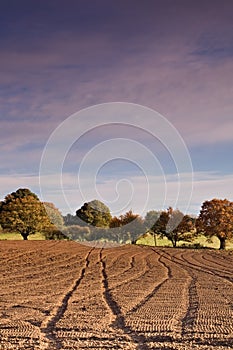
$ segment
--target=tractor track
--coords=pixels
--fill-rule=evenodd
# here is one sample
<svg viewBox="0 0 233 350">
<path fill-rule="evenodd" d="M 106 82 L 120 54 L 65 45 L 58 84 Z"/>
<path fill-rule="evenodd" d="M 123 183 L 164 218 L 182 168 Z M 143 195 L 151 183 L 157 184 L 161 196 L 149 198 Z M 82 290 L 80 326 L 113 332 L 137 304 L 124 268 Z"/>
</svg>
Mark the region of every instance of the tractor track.
<svg viewBox="0 0 233 350">
<path fill-rule="evenodd" d="M 55 349 L 62 349 L 62 342 L 57 338 L 56 333 L 56 325 L 63 316 L 66 311 L 68 307 L 68 303 L 73 294 L 78 288 L 81 282 L 85 276 L 86 269 L 88 268 L 90 262 L 89 258 L 92 252 L 96 248 L 91 248 L 85 258 L 85 265 L 82 269 L 79 277 L 73 284 L 63 297 L 60 303 L 54 308 L 50 314 L 42 323 L 40 328 L 41 332 L 41 337 L 40 339 L 41 343 L 40 348 L 41 350 L 48 349 L 50 350 Z"/>
<path fill-rule="evenodd" d="M 128 339 L 132 339 L 131 340 L 138 350 L 148 350 L 149 348 L 146 344 L 146 338 L 142 335 L 141 335 L 136 332 L 130 327 L 126 325 L 125 320 L 125 316 L 122 314 L 121 309 L 117 302 L 115 301 L 109 288 L 108 278 L 106 270 L 106 264 L 103 258 L 103 249 L 101 249 L 100 252 L 100 260 L 102 267 L 102 275 L 103 279 L 102 281 L 104 290 L 103 292 L 105 300 L 114 317 L 114 320 L 110 326 L 114 329 L 118 329 L 122 331 Z"/>
</svg>

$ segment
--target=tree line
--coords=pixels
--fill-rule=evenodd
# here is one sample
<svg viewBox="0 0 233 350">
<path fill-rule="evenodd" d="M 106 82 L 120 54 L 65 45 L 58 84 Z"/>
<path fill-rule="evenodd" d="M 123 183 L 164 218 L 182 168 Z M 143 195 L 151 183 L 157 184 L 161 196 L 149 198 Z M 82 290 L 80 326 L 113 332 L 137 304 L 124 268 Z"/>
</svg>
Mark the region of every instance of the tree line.
<svg viewBox="0 0 233 350">
<path fill-rule="evenodd" d="M 217 199 L 207 200 L 203 202 L 198 217 L 193 217 L 187 214 L 183 214 L 180 210 L 169 207 L 168 209 L 159 211 L 154 210 L 148 211 L 144 218 L 130 210 L 119 216 L 112 216 L 109 208 L 102 201 L 94 200 L 83 204 L 83 206 L 77 210 L 75 215 L 69 214 L 63 216 L 53 203 L 45 202 L 41 202 L 36 194 L 25 188 L 21 188 L 7 195 L 4 200 L 0 202 L 0 224 L 3 231 L 20 233 L 24 240 L 28 240 L 28 236 L 40 232 L 44 234 L 46 239 L 70 239 L 80 241 L 89 241 L 102 240 L 123 243 L 129 242 L 136 243 L 138 238 L 144 235 L 149 234 L 153 235 L 156 246 L 158 237 L 164 238 L 165 236 L 175 248 L 179 241 L 191 242 L 199 235 L 204 235 L 209 238 L 214 236 L 219 239 L 220 249 L 225 249 L 226 245 L 226 241 L 233 238 L 233 202 L 226 199 Z"/>
</svg>

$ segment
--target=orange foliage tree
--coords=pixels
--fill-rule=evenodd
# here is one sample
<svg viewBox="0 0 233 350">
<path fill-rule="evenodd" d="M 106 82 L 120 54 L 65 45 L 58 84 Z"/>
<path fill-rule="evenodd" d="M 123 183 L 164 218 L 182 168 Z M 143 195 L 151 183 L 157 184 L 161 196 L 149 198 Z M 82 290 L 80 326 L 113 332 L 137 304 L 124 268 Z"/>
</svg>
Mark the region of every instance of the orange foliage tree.
<svg viewBox="0 0 233 350">
<path fill-rule="evenodd" d="M 203 234 L 207 237 L 211 238 L 211 237 L 215 236 L 219 239 L 220 243 L 220 249 L 225 249 L 226 245 L 226 240 L 233 237 L 233 203 L 226 199 L 220 200 L 222 199 L 213 199 L 209 201 L 205 201 L 202 205 L 200 213 L 198 218 L 196 222 L 196 228 L 198 233 Z"/>
<path fill-rule="evenodd" d="M 130 239 L 132 243 L 136 243 L 137 238 L 143 233 L 145 228 L 144 229 L 143 221 L 140 215 L 136 214 L 133 213 L 131 209 L 129 211 L 124 214 L 123 214 L 118 217 L 113 217 L 110 223 L 110 228 L 120 228 L 118 229 L 120 230 L 116 231 L 116 235 L 118 235 L 117 240 L 120 241 L 124 242 Z"/>
</svg>

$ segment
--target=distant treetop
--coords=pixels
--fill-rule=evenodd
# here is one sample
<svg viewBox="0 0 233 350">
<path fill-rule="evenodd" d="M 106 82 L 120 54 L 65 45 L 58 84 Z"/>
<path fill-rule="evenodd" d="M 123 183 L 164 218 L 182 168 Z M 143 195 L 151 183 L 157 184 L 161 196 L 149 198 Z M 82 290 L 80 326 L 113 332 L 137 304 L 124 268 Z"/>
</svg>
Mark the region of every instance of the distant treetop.
<svg viewBox="0 0 233 350">
<path fill-rule="evenodd" d="M 76 211 L 76 215 L 82 220 L 88 224 L 98 227 L 108 227 L 112 218 L 111 215 L 110 210 L 105 204 L 98 200 L 92 200 L 92 201 L 85 203 L 84 204 L 81 208 Z"/>
</svg>

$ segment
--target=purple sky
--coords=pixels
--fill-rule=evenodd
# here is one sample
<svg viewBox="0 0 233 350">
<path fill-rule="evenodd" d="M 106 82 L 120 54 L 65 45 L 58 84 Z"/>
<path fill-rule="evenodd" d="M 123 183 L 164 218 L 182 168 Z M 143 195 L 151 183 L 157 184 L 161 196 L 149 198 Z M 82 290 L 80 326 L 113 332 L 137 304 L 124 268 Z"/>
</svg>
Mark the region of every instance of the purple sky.
<svg viewBox="0 0 233 350">
<path fill-rule="evenodd" d="M 84 108 L 97 104 L 117 101 L 134 103 L 146 106 L 157 111 L 170 121 L 182 136 L 190 152 L 194 173 L 194 190 L 189 211 L 197 213 L 203 200 L 215 197 L 233 199 L 233 164 L 232 160 L 233 142 L 233 2 L 229 0 L 122 0 L 114 1 L 68 0 L 32 1 L 2 0 L 0 6 L 0 69 L 0 118 L 1 122 L 0 137 L 1 152 L 0 157 L 0 198 L 20 187 L 28 187 L 39 195 L 39 169 L 42 153 L 49 137 L 56 127 L 72 114 Z M 68 161 L 63 176 L 68 185 L 77 173 L 78 166 L 88 150 L 102 140 L 123 135 L 132 136 L 130 130 L 112 130 L 102 128 L 91 133 L 73 147 L 70 157 L 73 167 Z M 123 162 L 103 168 L 102 176 L 99 180 L 103 197 L 109 198 L 115 178 L 134 179 L 136 188 L 141 194 L 141 172 Z M 167 205 L 169 205 L 176 174 L 165 158 L 161 157 L 161 165 L 165 174 L 171 176 Z M 61 204 L 59 190 L 48 186 L 45 200 L 54 202 L 56 206 L 65 211 Z M 80 196 L 69 198 L 74 211 L 84 202 Z M 145 134 L 133 136 L 139 142 L 153 146 Z M 140 211 L 140 198 L 137 197 L 130 205 L 134 211 Z M 159 202 L 155 202 L 155 209 L 159 208 Z"/>
</svg>

